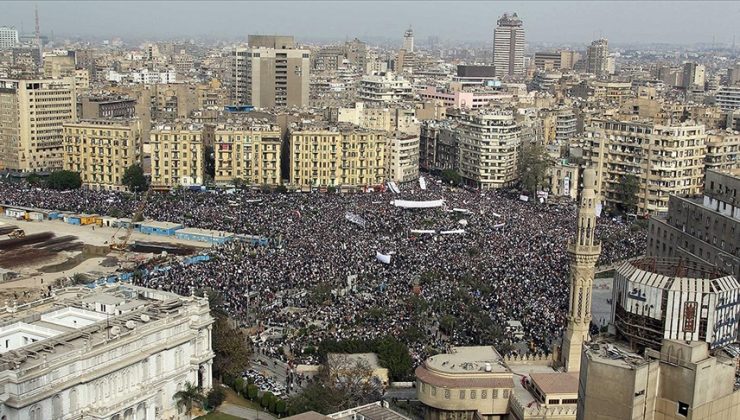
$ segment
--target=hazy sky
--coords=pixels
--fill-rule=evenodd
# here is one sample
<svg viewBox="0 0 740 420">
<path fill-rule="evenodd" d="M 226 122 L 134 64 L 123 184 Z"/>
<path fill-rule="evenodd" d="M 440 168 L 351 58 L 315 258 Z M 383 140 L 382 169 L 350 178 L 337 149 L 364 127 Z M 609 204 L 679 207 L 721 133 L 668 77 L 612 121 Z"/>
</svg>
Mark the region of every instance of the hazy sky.
<svg viewBox="0 0 740 420">
<path fill-rule="evenodd" d="M 276 1 L 272 2 L 172 1 L 80 1 L 76 2 L 38 1 L 42 32 L 47 35 L 54 31 L 55 35 L 95 35 L 107 37 L 177 37 L 184 36 L 245 37 L 250 33 L 280 33 L 295 35 L 298 40 L 355 37 L 384 37 L 400 39 L 404 30 L 411 24 L 418 40 L 434 34 L 441 39 L 487 42 L 491 37 L 496 18 L 506 11 L 516 11 L 523 20 L 528 41 L 561 43 L 566 42 L 586 42 L 600 36 L 607 37 L 611 43 L 646 43 L 657 42 L 690 44 L 701 42 L 731 43 L 740 19 L 740 2 L 641 2 L 527 1 L 511 2 L 477 1 L 345 1 Z M 33 32 L 33 2 L 0 1 L 0 25 L 22 26 L 25 32 Z"/>
</svg>

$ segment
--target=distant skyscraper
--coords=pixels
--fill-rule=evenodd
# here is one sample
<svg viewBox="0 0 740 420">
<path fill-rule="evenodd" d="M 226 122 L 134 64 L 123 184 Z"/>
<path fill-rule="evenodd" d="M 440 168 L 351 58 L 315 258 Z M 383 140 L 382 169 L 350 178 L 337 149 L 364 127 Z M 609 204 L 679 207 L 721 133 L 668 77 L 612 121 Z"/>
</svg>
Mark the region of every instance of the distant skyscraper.
<svg viewBox="0 0 740 420">
<path fill-rule="evenodd" d="M 0 27 L 0 49 L 5 49 L 14 47 L 19 44 L 19 39 L 18 32 L 15 28 L 11 27 Z"/>
<path fill-rule="evenodd" d="M 608 43 L 607 39 L 600 39 L 592 42 L 587 51 L 586 71 L 594 74 L 598 76 L 602 76 L 608 74 Z"/>
<path fill-rule="evenodd" d="M 504 14 L 497 22 L 497 26 L 494 32 L 493 57 L 493 62 L 497 76 L 518 75 L 524 75 L 524 54 L 525 34 L 521 19 L 520 20 L 515 12 L 513 15 Z"/>
<path fill-rule="evenodd" d="M 411 27 L 409 27 L 409 29 L 405 31 L 404 36 L 403 49 L 404 49 L 408 52 L 414 52 L 414 36 L 413 31 Z"/>
<path fill-rule="evenodd" d="M 693 89 L 704 90 L 705 78 L 705 66 L 692 62 L 684 62 L 683 79 L 683 87 L 688 90 L 689 89 Z"/>
</svg>

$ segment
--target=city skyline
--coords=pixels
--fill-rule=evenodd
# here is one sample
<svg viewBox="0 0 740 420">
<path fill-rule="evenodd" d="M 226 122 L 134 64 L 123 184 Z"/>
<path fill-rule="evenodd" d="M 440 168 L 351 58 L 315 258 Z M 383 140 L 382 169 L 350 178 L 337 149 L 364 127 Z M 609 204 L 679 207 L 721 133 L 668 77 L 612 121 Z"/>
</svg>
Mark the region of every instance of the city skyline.
<svg viewBox="0 0 740 420">
<path fill-rule="evenodd" d="M 650 43 L 730 45 L 734 43 L 735 31 L 733 24 L 740 13 L 740 7 L 730 2 L 677 2 L 666 8 L 667 2 L 642 3 L 632 2 L 500 2 L 478 1 L 450 2 L 389 1 L 315 2 L 215 2 L 201 3 L 176 1 L 146 2 L 146 13 L 139 14 L 141 2 L 131 1 L 91 2 L 38 2 L 42 34 L 60 37 L 120 37 L 128 39 L 186 37 L 199 38 L 246 38 L 247 33 L 291 33 L 300 41 L 337 40 L 358 37 L 362 39 L 399 39 L 410 24 L 419 40 L 434 36 L 443 41 L 490 43 L 497 18 L 505 12 L 516 12 L 523 20 L 528 43 L 586 43 L 605 36 L 613 45 Z M 0 25 L 15 26 L 25 33 L 32 33 L 34 26 L 34 2 L 3 2 L 4 15 Z M 81 12 L 90 17 L 84 22 L 78 21 Z M 293 13 L 276 15 L 286 10 Z"/>
</svg>

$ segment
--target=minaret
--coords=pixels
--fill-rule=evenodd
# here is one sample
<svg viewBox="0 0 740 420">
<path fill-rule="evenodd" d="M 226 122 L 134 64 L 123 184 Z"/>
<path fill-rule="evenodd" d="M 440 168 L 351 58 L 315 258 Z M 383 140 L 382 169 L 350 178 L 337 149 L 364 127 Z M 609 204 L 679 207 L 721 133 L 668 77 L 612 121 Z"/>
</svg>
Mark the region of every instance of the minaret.
<svg viewBox="0 0 740 420">
<path fill-rule="evenodd" d="M 561 362 L 567 372 L 578 372 L 580 368 L 581 356 L 583 343 L 588 340 L 589 330 L 592 317 L 591 312 L 591 304 L 592 290 L 596 263 L 600 254 L 601 246 L 595 235 L 596 215 L 595 211 L 597 200 L 594 190 L 595 182 L 595 173 L 593 169 L 589 168 L 584 171 L 584 185 L 581 196 L 581 201 L 578 212 L 577 233 L 576 238 L 568 244 L 567 250 L 570 261 L 570 287 L 569 310 L 567 320 L 567 328 L 563 338 L 561 353 Z"/>
</svg>

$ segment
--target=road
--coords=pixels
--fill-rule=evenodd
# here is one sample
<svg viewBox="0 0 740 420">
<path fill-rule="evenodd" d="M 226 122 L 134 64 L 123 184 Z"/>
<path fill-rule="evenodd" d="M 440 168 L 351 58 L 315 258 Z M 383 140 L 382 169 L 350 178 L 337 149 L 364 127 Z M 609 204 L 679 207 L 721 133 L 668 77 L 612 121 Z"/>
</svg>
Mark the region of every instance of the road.
<svg viewBox="0 0 740 420">
<path fill-rule="evenodd" d="M 220 412 L 234 416 L 244 419 L 255 420 L 269 420 L 276 419 L 276 417 L 267 412 L 255 410 L 250 408 L 244 407 L 229 403 L 223 403 L 218 409 Z"/>
</svg>

